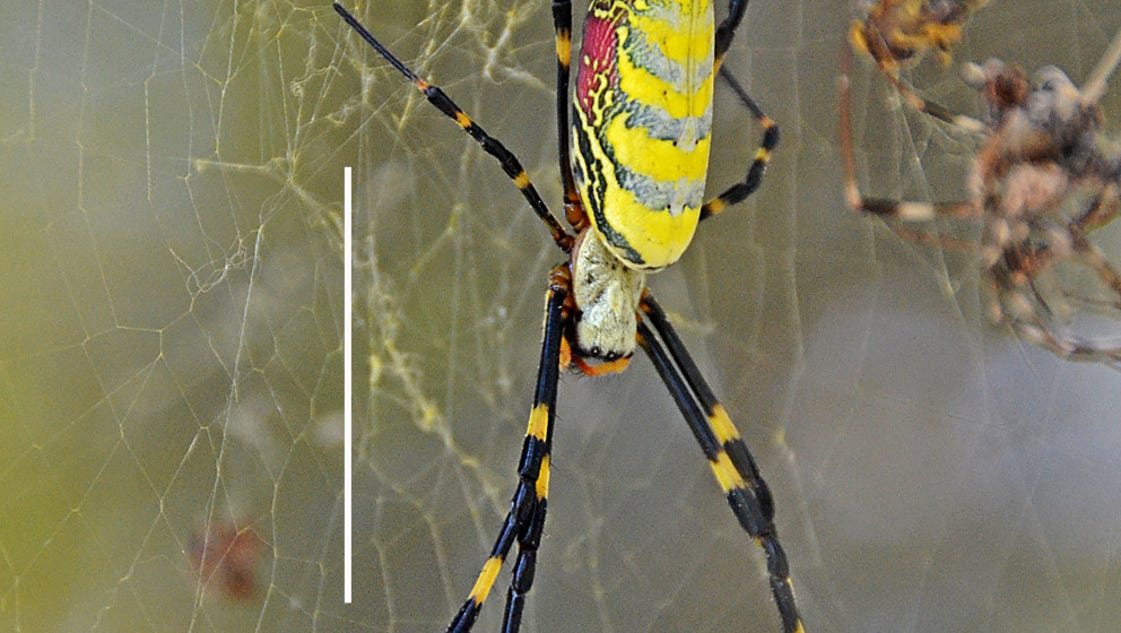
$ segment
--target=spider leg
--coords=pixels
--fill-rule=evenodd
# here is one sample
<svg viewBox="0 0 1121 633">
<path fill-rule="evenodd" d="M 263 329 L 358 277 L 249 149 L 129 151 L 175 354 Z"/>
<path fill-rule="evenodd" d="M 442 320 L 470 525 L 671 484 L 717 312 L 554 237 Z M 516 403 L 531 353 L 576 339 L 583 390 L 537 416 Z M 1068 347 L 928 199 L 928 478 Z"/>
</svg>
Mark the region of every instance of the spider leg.
<svg viewBox="0 0 1121 633">
<path fill-rule="evenodd" d="M 779 143 L 780 133 L 777 124 L 767 116 L 726 67 L 720 66 L 720 74 L 729 84 L 763 129 L 763 136 L 754 158 L 743 181 L 737 183 L 703 205 L 700 212 L 700 219 L 704 220 L 724 210 L 727 206 L 735 204 L 745 199 L 759 187 L 773 151 Z"/>
<path fill-rule="evenodd" d="M 1121 297 L 1121 274 L 1115 269 L 1102 251 L 1079 232 L 1072 232 L 1072 243 L 1074 250 L 1088 266 L 1090 266 L 1115 294 Z"/>
<path fill-rule="evenodd" d="M 741 23 L 746 11 L 748 0 L 729 0 L 729 13 L 717 27 L 714 38 L 714 68 L 720 68 L 724 57 L 730 46 L 736 31 Z"/>
<path fill-rule="evenodd" d="M 588 226 L 588 218 L 582 207 L 572 171 L 571 150 L 570 112 L 571 104 L 569 92 L 572 24 L 572 13 L 571 0 L 553 0 L 552 6 L 555 36 L 557 61 L 557 74 L 555 94 L 558 138 L 559 165 L 562 183 L 566 219 L 573 228 L 578 233 Z"/>
<path fill-rule="evenodd" d="M 850 208 L 857 212 L 877 216 L 889 221 L 893 230 L 905 239 L 921 243 L 932 243 L 956 247 L 969 246 L 967 242 L 916 231 L 900 223 L 930 222 L 940 217 L 955 217 L 976 221 L 980 219 L 980 210 L 973 202 L 932 203 L 864 197 L 860 192 L 856 173 L 852 135 L 851 108 L 851 91 L 849 77 L 851 53 L 843 53 L 842 72 L 838 80 L 838 132 L 845 188 L 845 198 Z"/>
<path fill-rule="evenodd" d="M 570 250 L 574 239 L 561 225 L 540 196 L 517 157 L 498 140 L 491 136 L 476 123 L 437 86 L 431 84 L 417 75 L 383 45 L 351 14 L 341 4 L 333 3 L 334 9 L 355 31 L 388 62 L 412 82 L 431 104 L 453 120 L 489 154 L 497 160 L 506 174 L 518 188 L 540 220 L 546 224 L 555 243 L 566 252 Z"/>
<path fill-rule="evenodd" d="M 502 632 L 515 633 L 519 630 L 525 598 L 533 583 L 537 551 L 545 521 L 550 470 L 550 459 L 559 372 L 559 359 L 565 319 L 564 304 L 569 292 L 570 281 L 564 266 L 554 269 L 546 296 L 546 312 L 540 362 L 534 399 L 518 467 L 519 483 L 497 539 L 468 597 L 447 628 L 448 633 L 464 633 L 471 630 L 479 612 L 490 592 L 515 540 L 519 549 L 508 591 Z"/>
<path fill-rule="evenodd" d="M 662 310 L 650 293 L 645 292 L 641 305 L 642 312 L 650 320 L 662 342 L 657 340 L 643 319 L 638 326 L 638 342 L 647 353 L 693 433 L 734 513 L 743 528 L 765 553 L 771 589 L 786 633 L 804 633 L 804 627 L 796 606 L 786 554 L 778 538 L 773 520 L 774 504 L 769 488 L 763 479 L 748 448 L 713 393 Z"/>
<path fill-rule="evenodd" d="M 908 61 L 917 61 L 926 50 L 936 50 L 945 62 L 949 62 L 951 46 L 960 40 L 961 25 L 971 12 L 983 6 L 987 0 L 973 3 L 966 2 L 956 8 L 947 6 L 934 14 L 923 16 L 911 15 L 912 6 L 900 6 L 893 2 L 884 2 L 865 21 L 855 20 L 850 30 L 847 57 L 851 59 L 851 49 L 867 53 L 903 99 L 914 110 L 925 113 L 943 122 L 976 133 L 984 131 L 985 125 L 973 117 L 955 114 L 940 104 L 923 99 L 898 77 L 901 66 Z M 891 35 L 885 35 L 884 27 Z"/>
<path fill-rule="evenodd" d="M 1067 257 L 1056 254 L 1050 247 L 1042 247 L 1024 264 L 1034 269 L 1028 272 L 1005 269 L 988 274 L 996 320 L 1007 324 L 1021 339 L 1044 348 L 1061 357 L 1075 360 L 1102 361 L 1121 367 L 1121 344 L 1116 341 L 1095 340 L 1063 331 L 1052 323 L 1053 312 L 1047 300 L 1037 289 L 1035 279 L 1042 271 Z M 1112 265 L 1098 247 L 1089 241 L 1077 226 L 1072 226 L 1068 248 L 1081 263 L 1091 269 L 1121 301 L 1121 274 Z M 1019 304 L 1028 306 L 1010 314 L 1002 304 L 1020 298 Z M 1018 283 L 1012 280 L 1019 278 L 1024 279 Z M 1025 285 L 1029 292 L 1024 292 Z"/>
<path fill-rule="evenodd" d="M 1110 183 L 1104 186 L 1098 198 L 1094 204 L 1088 206 L 1086 211 L 1072 219 L 1071 230 L 1076 230 L 1084 235 L 1111 223 L 1116 219 L 1121 208 L 1121 198 L 1118 197 L 1119 191 L 1118 185 Z"/>
<path fill-rule="evenodd" d="M 966 130 L 973 133 L 979 133 L 984 131 L 985 127 L 983 123 L 974 117 L 954 113 L 944 106 L 938 103 L 924 99 L 917 94 L 900 78 L 897 72 L 891 72 L 873 55 L 874 60 L 907 105 L 916 111 L 926 114 L 946 124 Z"/>
<path fill-rule="evenodd" d="M 1059 331 L 1045 317 L 1051 316 L 1045 303 L 1042 307 L 1043 315 L 1036 315 L 1030 319 L 1004 315 L 1002 320 L 1020 339 L 1049 351 L 1059 357 L 1079 361 L 1098 361 L 1121 369 L 1121 345 L 1116 341 L 1110 342 L 1095 340 L 1065 332 Z"/>
<path fill-rule="evenodd" d="M 730 85 L 763 128 L 764 132 L 763 139 L 745 178 L 702 206 L 699 219 L 703 220 L 720 212 L 728 206 L 740 202 L 758 188 L 772 151 L 777 146 L 779 139 L 779 130 L 776 124 L 770 119 L 747 93 L 731 73 L 722 66 L 723 59 L 745 14 L 748 0 L 729 0 L 729 13 L 718 26 L 714 38 L 714 68 L 719 69 L 721 74 Z"/>
<path fill-rule="evenodd" d="M 1096 66 L 1082 89 L 1082 97 L 1085 103 L 1097 103 L 1106 90 L 1106 82 L 1116 69 L 1118 64 L 1121 60 L 1121 29 L 1114 36 L 1108 48 Z"/>
</svg>

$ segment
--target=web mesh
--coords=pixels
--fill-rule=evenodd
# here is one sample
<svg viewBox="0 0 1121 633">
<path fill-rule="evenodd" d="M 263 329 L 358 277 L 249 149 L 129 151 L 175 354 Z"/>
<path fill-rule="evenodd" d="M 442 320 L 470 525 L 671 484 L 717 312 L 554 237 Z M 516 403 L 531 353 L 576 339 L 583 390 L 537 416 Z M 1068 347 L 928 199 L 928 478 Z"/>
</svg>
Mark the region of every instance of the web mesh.
<svg viewBox="0 0 1121 633">
<path fill-rule="evenodd" d="M 470 588 L 508 505 L 535 373 L 546 270 L 560 258 L 520 196 L 492 161 L 351 33 L 325 3 L 35 3 L 3 7 L 0 39 L 3 289 L 0 325 L 0 629 L 16 631 L 441 631 Z M 753 449 L 774 492 L 801 608 L 811 631 L 1116 630 L 1121 582 L 1121 395 L 1114 370 L 1065 362 L 986 324 L 971 254 L 904 242 L 876 221 L 855 217 L 843 205 L 836 135 L 835 80 L 851 9 L 846 3 L 753 1 L 727 63 L 783 129 L 783 140 L 761 192 L 705 226 L 683 262 L 650 281 Z M 760 555 L 731 517 L 689 433 L 647 362 L 640 357 L 625 374 L 592 380 L 566 376 L 561 387 L 548 527 L 524 631 L 778 631 Z M 356 6 L 358 16 L 418 73 L 432 79 L 520 156 L 545 197 L 559 211 L 552 96 L 553 48 L 548 3 L 510 0 Z M 972 146 L 966 140 L 898 107 L 880 74 L 859 63 L 854 86 L 856 141 L 863 186 L 870 194 L 959 200 Z M 1032 68 L 1053 62 L 1083 81 L 1121 22 L 1114 0 L 997 0 L 974 17 L 955 59 L 1005 58 Z M 355 604 L 342 605 L 342 167 L 357 167 L 357 335 Z M 713 188 L 742 177 L 758 133 L 728 90 L 718 87 Z M 957 110 L 976 114 L 977 102 L 953 73 L 929 62 L 910 74 L 919 91 Z M 498 588 L 475 630 L 497 631 L 504 588 Z M 1118 96 L 1106 94 L 1105 113 L 1121 113 Z"/>
</svg>

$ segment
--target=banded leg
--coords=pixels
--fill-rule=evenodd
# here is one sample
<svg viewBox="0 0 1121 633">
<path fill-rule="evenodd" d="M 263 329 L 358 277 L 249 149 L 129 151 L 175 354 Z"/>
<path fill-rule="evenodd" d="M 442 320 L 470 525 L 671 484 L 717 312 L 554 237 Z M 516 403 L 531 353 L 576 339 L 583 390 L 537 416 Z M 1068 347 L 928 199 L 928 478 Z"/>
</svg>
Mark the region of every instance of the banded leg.
<svg viewBox="0 0 1121 633">
<path fill-rule="evenodd" d="M 508 592 L 502 631 L 506 633 L 516 633 L 519 628 L 526 595 L 530 589 L 534 578 L 536 555 L 545 521 L 550 470 L 550 459 L 559 371 L 559 357 L 564 326 L 564 305 L 570 283 L 564 267 L 558 267 L 550 276 L 550 286 L 546 295 L 546 314 L 536 390 L 518 467 L 519 483 L 497 539 L 468 597 L 447 628 L 448 633 L 463 633 L 470 631 L 516 539 L 519 551 Z"/>
<path fill-rule="evenodd" d="M 717 27 L 714 38 L 714 68 L 720 68 L 724 56 L 730 47 L 736 31 L 741 23 L 746 11 L 748 0 L 729 0 L 729 13 Z"/>
<path fill-rule="evenodd" d="M 704 220 L 745 199 L 759 187 L 773 151 L 779 143 L 780 132 L 776 123 L 768 117 L 726 67 L 720 67 L 720 74 L 730 85 L 763 129 L 763 136 L 759 147 L 743 181 L 737 183 L 703 205 L 700 212 L 700 219 Z"/>
<path fill-rule="evenodd" d="M 907 104 L 917 111 L 925 113 L 946 123 L 978 132 L 984 131 L 984 125 L 974 118 L 955 114 L 939 104 L 923 99 L 899 78 L 901 67 L 913 65 L 928 51 L 936 51 L 944 64 L 949 63 L 951 48 L 960 42 L 962 26 L 971 14 L 985 4 L 988 0 L 966 0 L 962 2 L 941 2 L 936 6 L 896 0 L 883 0 L 874 6 L 863 20 L 855 20 L 849 32 L 849 42 L 852 49 L 868 54 Z"/>
<path fill-rule="evenodd" d="M 1071 260 L 1092 270 L 1117 298 L 1113 301 L 1094 301 L 1063 292 L 1065 299 L 1078 301 L 1098 307 L 1121 308 L 1121 273 L 1114 268 L 1099 248 L 1088 240 L 1077 225 L 1070 225 L 1067 243 L 1058 254 L 1049 244 L 1033 249 L 1008 247 L 992 266 L 988 267 L 983 276 L 988 282 L 991 296 L 990 317 L 995 321 L 1007 324 L 1021 339 L 1046 349 L 1060 357 L 1075 360 L 1101 361 L 1116 367 L 1121 366 L 1121 344 L 1115 339 L 1090 339 L 1054 326 L 1053 321 L 1056 317 L 1048 299 L 1041 293 L 1036 283 L 1036 277 L 1046 270 L 1065 260 Z M 1015 310 L 1005 310 L 1006 306 L 1016 306 Z"/>
<path fill-rule="evenodd" d="M 571 0 L 553 0 L 552 6 L 557 60 L 557 71 L 555 95 L 558 138 L 559 167 L 561 176 L 566 219 L 578 234 L 587 226 L 588 219 L 582 208 L 572 172 L 571 149 L 570 113 L 571 103 L 569 98 L 572 26 L 572 11 Z"/>
<path fill-rule="evenodd" d="M 477 124 L 437 86 L 432 85 L 417 75 L 375 38 L 357 19 L 338 3 L 333 3 L 334 9 L 355 31 L 388 62 L 412 82 L 431 104 L 453 120 L 489 154 L 497 160 L 506 174 L 521 192 L 535 213 L 548 228 L 555 243 L 566 252 L 570 250 L 574 240 L 550 211 L 526 173 L 519 160 L 498 140 L 490 135 Z"/>
<path fill-rule="evenodd" d="M 772 152 L 779 142 L 779 130 L 777 126 L 747 93 L 732 74 L 722 65 L 723 59 L 746 12 L 748 0 L 729 0 L 729 13 L 718 26 L 715 33 L 714 52 L 715 66 L 764 129 L 763 139 L 745 178 L 702 206 L 699 219 L 704 220 L 720 212 L 728 206 L 740 202 L 758 188 Z"/>
<path fill-rule="evenodd" d="M 944 123 L 975 133 L 982 133 L 985 128 L 984 124 L 976 118 L 955 113 L 938 103 L 922 98 L 900 79 L 897 72 L 890 72 L 884 68 L 874 54 L 872 54 L 873 59 L 882 69 L 883 73 L 908 106 L 916 111 L 924 113 Z M 871 55 L 871 49 L 867 50 Z"/>
<path fill-rule="evenodd" d="M 804 633 L 804 627 L 796 606 L 786 555 L 777 535 L 773 520 L 774 510 L 773 498 L 755 463 L 749 450 L 693 361 L 662 310 L 649 292 L 643 295 L 641 310 L 653 325 L 662 344 L 655 338 L 644 320 L 638 324 L 638 342 L 646 352 L 689 425 L 734 513 L 742 527 L 763 550 L 766 557 L 771 590 L 786 633 Z"/>
<path fill-rule="evenodd" d="M 876 198 L 864 198 L 860 192 L 855 169 L 852 137 L 850 72 L 851 62 L 851 53 L 842 53 L 842 72 L 838 81 L 838 132 L 845 186 L 846 201 L 852 210 L 878 216 L 887 220 L 905 222 L 930 222 L 941 216 L 955 217 L 979 220 L 981 215 L 979 207 L 971 202 L 958 202 L 937 204 Z M 906 239 L 923 242 L 931 240 L 921 234 L 915 234 L 893 223 L 893 229 Z M 940 244 L 947 244 L 943 237 L 932 240 Z"/>
</svg>

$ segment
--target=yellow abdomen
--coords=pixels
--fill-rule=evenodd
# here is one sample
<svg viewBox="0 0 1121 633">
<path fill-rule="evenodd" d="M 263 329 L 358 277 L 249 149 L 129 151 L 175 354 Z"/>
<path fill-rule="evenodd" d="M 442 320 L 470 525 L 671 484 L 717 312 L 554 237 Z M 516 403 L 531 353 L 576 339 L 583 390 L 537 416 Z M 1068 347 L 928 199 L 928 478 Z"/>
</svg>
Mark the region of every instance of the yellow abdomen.
<svg viewBox="0 0 1121 633">
<path fill-rule="evenodd" d="M 580 196 L 598 234 L 614 255 L 632 268 L 650 270 L 668 266 L 679 258 L 692 240 L 703 200 L 709 153 L 713 83 L 714 18 L 711 3 L 706 0 L 594 0 L 589 8 L 578 65 L 574 97 L 573 170 Z"/>
</svg>

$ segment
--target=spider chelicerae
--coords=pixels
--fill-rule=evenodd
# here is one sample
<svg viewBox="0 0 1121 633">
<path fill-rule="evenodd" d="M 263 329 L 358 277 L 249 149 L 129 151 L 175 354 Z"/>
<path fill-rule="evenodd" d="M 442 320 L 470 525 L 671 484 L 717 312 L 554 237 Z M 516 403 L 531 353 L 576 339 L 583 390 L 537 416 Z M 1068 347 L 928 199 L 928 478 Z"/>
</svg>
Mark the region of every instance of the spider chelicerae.
<svg viewBox="0 0 1121 633">
<path fill-rule="evenodd" d="M 803 632 L 785 552 L 774 528 L 774 500 L 748 449 L 647 286 L 646 275 L 671 265 L 684 253 L 699 222 L 746 198 L 758 187 L 779 136 L 778 129 L 721 64 L 747 8 L 747 0 L 728 0 L 728 15 L 717 24 L 711 0 L 653 3 L 593 0 L 588 8 L 574 89 L 570 98 L 571 1 L 553 0 L 553 12 L 557 60 L 556 91 L 560 173 L 568 232 L 550 211 L 514 154 L 477 124 L 440 89 L 415 74 L 338 3 L 333 8 L 374 49 L 499 162 L 564 253 L 565 261 L 551 270 L 546 290 L 544 331 L 536 388 L 518 468 L 518 485 L 491 552 L 448 631 L 470 631 L 515 543 L 518 549 L 508 590 L 502 629 L 508 633 L 518 632 L 527 595 L 532 585 L 546 514 L 558 380 L 561 369 L 569 367 L 590 376 L 623 370 L 637 345 L 647 354 L 694 435 L 738 522 L 765 554 L 770 587 L 785 633 Z M 713 88 L 718 74 L 732 87 L 764 131 L 760 146 L 744 177 L 716 197 L 704 202 L 711 132 Z"/>
<path fill-rule="evenodd" d="M 896 67 L 876 57 L 876 47 L 865 47 L 916 109 L 959 127 L 980 139 L 966 183 L 967 200 L 941 204 L 869 198 L 860 194 L 853 160 L 849 84 L 850 52 L 843 53 L 839 96 L 841 149 L 846 179 L 845 196 L 851 209 L 887 219 L 902 236 L 925 242 L 943 242 L 924 228 L 940 218 L 980 224 L 980 275 L 988 291 L 987 310 L 990 320 L 1007 325 L 1022 339 L 1066 358 L 1101 361 L 1116 366 L 1121 360 L 1121 338 L 1110 335 L 1121 321 L 1121 275 L 1091 238 L 1092 233 L 1115 219 L 1121 199 L 1121 145 L 1102 131 L 1103 115 L 1098 103 L 1121 54 L 1120 31 L 1081 90 L 1056 66 L 1041 67 L 1031 78 L 1019 66 L 992 59 L 982 64 L 966 63 L 961 73 L 965 82 L 979 92 L 986 108 L 983 120 L 953 114 L 944 108 L 922 99 L 890 72 Z"/>
</svg>

